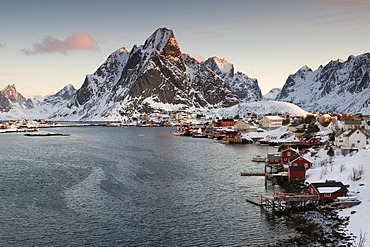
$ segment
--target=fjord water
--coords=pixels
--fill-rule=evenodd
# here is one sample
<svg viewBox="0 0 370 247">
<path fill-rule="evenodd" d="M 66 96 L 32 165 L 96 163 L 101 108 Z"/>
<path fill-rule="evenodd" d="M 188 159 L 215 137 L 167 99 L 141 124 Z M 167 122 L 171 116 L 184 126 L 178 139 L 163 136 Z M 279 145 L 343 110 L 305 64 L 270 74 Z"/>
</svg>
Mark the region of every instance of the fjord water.
<svg viewBox="0 0 370 247">
<path fill-rule="evenodd" d="M 246 202 L 245 198 L 267 193 L 263 177 L 242 177 L 239 172 L 248 171 L 263 171 L 263 165 L 250 162 L 251 156 L 258 154 L 266 155 L 266 148 L 252 145 L 222 145 L 208 139 L 201 139 L 173 136 L 174 128 L 157 128 L 72 127 L 51 130 L 57 132 L 70 134 L 70 136 L 54 137 L 27 137 L 22 134 L 4 134 L 0 136 L 1 147 L 0 178 L 0 245 L 27 246 L 44 245 L 53 246 L 57 245 L 160 246 L 258 246 L 272 244 L 296 234 L 295 230 L 287 226 L 283 218 L 272 218 L 258 207 Z M 267 189 L 275 188 L 270 185 Z"/>
</svg>

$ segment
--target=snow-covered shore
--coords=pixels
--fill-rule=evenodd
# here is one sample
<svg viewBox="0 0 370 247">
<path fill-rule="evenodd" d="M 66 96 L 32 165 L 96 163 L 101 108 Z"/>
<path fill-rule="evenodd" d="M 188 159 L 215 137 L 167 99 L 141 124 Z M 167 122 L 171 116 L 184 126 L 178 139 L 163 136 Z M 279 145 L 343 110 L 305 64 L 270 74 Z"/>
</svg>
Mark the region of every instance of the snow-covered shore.
<svg viewBox="0 0 370 247">
<path fill-rule="evenodd" d="M 349 217 L 349 223 L 346 230 L 347 230 L 348 234 L 353 234 L 356 238 L 355 242 L 358 242 L 361 236 L 367 238 L 364 246 L 370 246 L 370 242 L 369 238 L 370 230 L 368 226 L 370 219 L 369 209 L 370 205 L 370 169 L 369 165 L 370 157 L 370 150 L 366 149 L 343 156 L 338 148 L 335 151 L 335 155 L 330 164 L 330 158 L 327 154 L 327 150 L 322 149 L 313 157 L 309 157 L 314 163 L 314 167 L 307 171 L 306 182 L 312 182 L 330 180 L 338 180 L 349 186 L 349 195 L 355 197 L 362 202 L 359 205 L 349 208 L 339 210 L 338 215 L 343 218 Z M 355 172 L 363 171 L 363 173 L 357 181 L 353 181 L 353 176 Z"/>
</svg>

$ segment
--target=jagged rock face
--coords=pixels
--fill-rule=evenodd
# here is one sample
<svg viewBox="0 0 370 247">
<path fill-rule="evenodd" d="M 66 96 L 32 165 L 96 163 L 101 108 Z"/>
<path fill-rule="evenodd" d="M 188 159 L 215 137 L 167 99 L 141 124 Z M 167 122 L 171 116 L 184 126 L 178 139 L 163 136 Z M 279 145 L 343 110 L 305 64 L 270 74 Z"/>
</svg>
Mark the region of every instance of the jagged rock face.
<svg viewBox="0 0 370 247">
<path fill-rule="evenodd" d="M 1 94 L 2 94 L 12 102 L 15 103 L 24 104 L 26 102 L 26 98 L 24 97 L 19 93 L 17 91 L 14 84 L 13 84 L 5 87 L 1 92 Z"/>
<path fill-rule="evenodd" d="M 366 53 L 356 57 L 350 56 L 347 61 L 340 61 L 338 60 L 329 62 L 326 66 L 320 66 L 317 70 L 313 71 L 307 67 L 303 67 L 294 74 L 289 76 L 284 86 L 276 99 L 280 101 L 285 101 L 294 103 L 309 111 L 321 111 L 326 112 L 328 111 L 370 114 L 370 108 L 369 104 L 370 100 L 369 75 L 370 71 L 370 54 Z"/>
<path fill-rule="evenodd" d="M 87 76 L 82 86 L 68 104 L 67 108 L 61 109 L 50 117 L 55 118 L 61 118 L 73 116 L 69 119 L 97 119 L 105 118 L 116 119 L 123 115 L 129 116 L 138 112 L 144 112 L 151 109 L 153 105 L 174 105 L 184 107 L 204 107 L 208 108 L 233 105 L 239 102 L 230 89 L 229 85 L 206 66 L 187 55 L 183 55 L 172 31 L 165 28 L 161 28 L 156 31 L 140 46 L 134 46 L 130 52 L 127 48 L 121 49 L 110 55 L 105 63 L 92 75 Z"/>
<path fill-rule="evenodd" d="M 225 79 L 233 78 L 234 76 L 234 68 L 233 64 L 230 63 L 224 59 L 219 58 L 215 56 L 214 57 L 208 58 L 204 63 L 214 72 L 222 78 Z"/>
<path fill-rule="evenodd" d="M 230 63 L 225 60 L 226 59 L 221 59 L 217 57 L 211 57 L 204 62 L 210 69 L 228 83 L 234 95 L 242 102 L 247 102 L 258 101 L 262 99 L 262 95 L 257 79 L 250 78 L 243 73 L 239 72 L 234 73 L 234 66 Z"/>
<path fill-rule="evenodd" d="M 0 111 L 3 112 L 8 112 L 13 108 L 11 107 L 16 106 L 25 109 L 32 109 L 34 106 L 32 101 L 30 100 L 26 100 L 26 98 L 21 95 L 16 89 L 14 85 L 14 84 L 6 86 L 1 92 L 0 90 Z"/>
<path fill-rule="evenodd" d="M 66 86 L 58 92 L 56 94 L 48 96 L 44 98 L 43 103 L 56 104 L 64 101 L 65 102 L 69 100 L 73 97 L 74 97 L 76 93 L 76 89 L 73 87 L 74 86 L 70 84 Z"/>
<path fill-rule="evenodd" d="M 9 99 L 7 97 L 0 93 L 0 112 L 6 112 L 10 111 L 11 107 L 11 105 Z"/>
</svg>

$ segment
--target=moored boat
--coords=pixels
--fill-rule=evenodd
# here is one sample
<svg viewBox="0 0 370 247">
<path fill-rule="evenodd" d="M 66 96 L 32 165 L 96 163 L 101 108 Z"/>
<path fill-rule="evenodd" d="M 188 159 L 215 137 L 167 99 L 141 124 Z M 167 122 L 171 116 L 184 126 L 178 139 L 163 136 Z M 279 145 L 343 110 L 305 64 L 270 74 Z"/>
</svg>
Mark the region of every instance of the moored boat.
<svg viewBox="0 0 370 247">
<path fill-rule="evenodd" d="M 261 155 L 257 155 L 253 157 L 252 156 L 252 161 L 255 162 L 265 162 L 266 160 L 266 158 L 259 156 Z"/>
</svg>

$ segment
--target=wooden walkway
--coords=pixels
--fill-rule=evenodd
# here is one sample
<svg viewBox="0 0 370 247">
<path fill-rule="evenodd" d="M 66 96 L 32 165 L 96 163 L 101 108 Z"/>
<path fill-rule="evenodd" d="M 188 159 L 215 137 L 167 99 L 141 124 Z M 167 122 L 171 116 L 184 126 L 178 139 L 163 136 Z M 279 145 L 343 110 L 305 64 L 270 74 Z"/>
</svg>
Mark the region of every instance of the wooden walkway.
<svg viewBox="0 0 370 247">
<path fill-rule="evenodd" d="M 266 174 L 262 172 L 241 172 L 241 176 L 266 176 Z"/>
<path fill-rule="evenodd" d="M 319 201 L 318 196 L 314 195 L 302 194 L 297 194 L 287 193 L 275 192 L 274 196 L 265 196 L 261 195 L 260 200 L 260 201 L 254 199 L 248 198 L 245 200 L 248 202 L 274 212 L 278 211 L 279 212 L 284 211 L 289 209 L 293 206 L 302 206 L 304 207 L 309 203 L 317 204 Z"/>
</svg>

